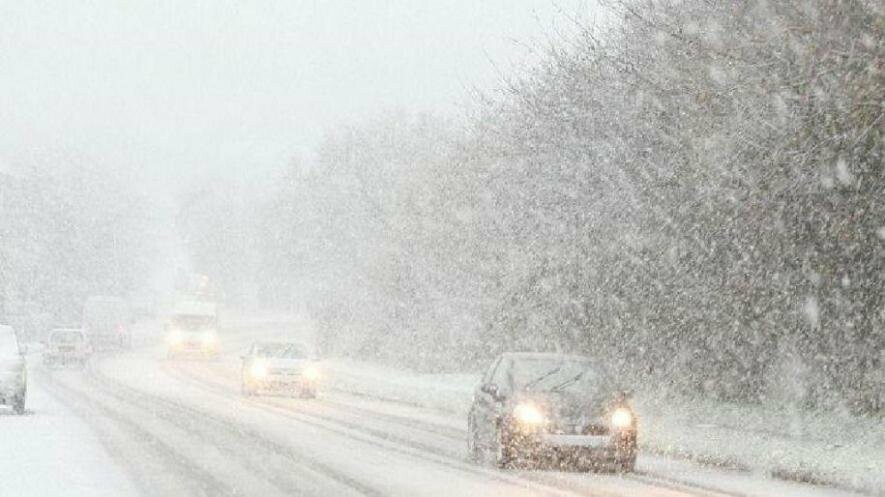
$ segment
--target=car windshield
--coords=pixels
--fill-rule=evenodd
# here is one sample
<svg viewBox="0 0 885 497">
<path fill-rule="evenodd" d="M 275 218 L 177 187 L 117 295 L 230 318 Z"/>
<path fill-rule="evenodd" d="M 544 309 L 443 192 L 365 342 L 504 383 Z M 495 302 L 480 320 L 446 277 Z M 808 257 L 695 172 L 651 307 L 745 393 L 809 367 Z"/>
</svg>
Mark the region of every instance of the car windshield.
<svg viewBox="0 0 885 497">
<path fill-rule="evenodd" d="M 590 361 L 583 359 L 559 358 L 522 358 L 513 360 L 510 372 L 510 376 L 514 390 L 529 390 L 542 391 L 557 390 L 595 378 L 596 374 Z"/>
<path fill-rule="evenodd" d="M 213 328 L 215 322 L 213 317 L 193 315 L 177 315 L 172 318 L 171 323 L 173 327 L 182 331 L 200 331 Z"/>
<path fill-rule="evenodd" d="M 255 356 L 266 358 L 278 358 L 295 359 L 304 358 L 305 356 L 303 348 L 300 344 L 286 343 L 268 343 L 264 344 L 259 344 L 256 348 Z"/>
</svg>

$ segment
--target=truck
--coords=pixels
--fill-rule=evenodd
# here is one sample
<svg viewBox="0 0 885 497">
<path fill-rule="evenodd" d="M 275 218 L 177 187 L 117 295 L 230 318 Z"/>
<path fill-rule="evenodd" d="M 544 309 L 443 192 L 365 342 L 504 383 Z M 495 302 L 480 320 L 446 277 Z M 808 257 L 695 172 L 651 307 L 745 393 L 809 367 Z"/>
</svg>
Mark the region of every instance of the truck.
<svg viewBox="0 0 885 497">
<path fill-rule="evenodd" d="M 180 300 L 174 306 L 168 321 L 165 325 L 167 352 L 167 358 L 174 358 L 180 356 L 197 356 L 207 358 L 213 358 L 217 356 L 219 351 L 218 336 L 218 317 L 215 303 L 195 300 Z"/>
</svg>

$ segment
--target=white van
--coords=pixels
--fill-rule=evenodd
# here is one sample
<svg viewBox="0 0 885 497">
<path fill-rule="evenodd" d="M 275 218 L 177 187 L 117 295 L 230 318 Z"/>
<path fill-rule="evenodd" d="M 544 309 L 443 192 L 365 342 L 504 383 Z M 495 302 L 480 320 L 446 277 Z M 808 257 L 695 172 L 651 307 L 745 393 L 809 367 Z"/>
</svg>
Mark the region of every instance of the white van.
<svg viewBox="0 0 885 497">
<path fill-rule="evenodd" d="M 20 414 L 24 413 L 27 387 L 27 372 L 25 359 L 19 347 L 17 338 L 13 328 L 0 324 L 0 405 L 11 406 L 15 413 Z"/>
</svg>

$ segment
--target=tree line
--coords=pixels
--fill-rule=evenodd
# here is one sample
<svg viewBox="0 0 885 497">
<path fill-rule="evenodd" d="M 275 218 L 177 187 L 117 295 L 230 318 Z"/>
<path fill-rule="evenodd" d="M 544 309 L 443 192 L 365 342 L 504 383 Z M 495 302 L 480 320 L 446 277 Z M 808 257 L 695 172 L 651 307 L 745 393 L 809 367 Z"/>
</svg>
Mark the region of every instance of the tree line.
<svg viewBox="0 0 885 497">
<path fill-rule="evenodd" d="M 500 92 L 480 97 L 465 119 L 395 111 L 330 132 L 309 164 L 293 163 L 273 189 L 237 202 L 227 195 L 203 196 L 178 214 L 186 236 L 213 243 L 192 243 L 193 259 L 246 260 L 216 267 L 230 294 L 252 294 L 263 306 L 305 309 L 318 321 L 325 350 L 433 370 L 475 369 L 501 350 L 561 350 L 593 354 L 628 381 L 727 400 L 769 402 L 869 411 L 881 408 L 885 362 L 885 181 L 882 140 L 885 69 L 882 5 L 872 1 L 709 2 L 701 0 L 612 2 L 615 21 L 609 27 L 581 26 L 573 37 L 549 43 L 538 63 L 503 80 Z"/>
<path fill-rule="evenodd" d="M 34 340 L 54 326 L 80 326 L 83 302 L 91 295 L 128 296 L 143 289 L 153 271 L 156 248 L 152 234 L 155 227 L 145 196 L 133 188 L 126 178 L 64 151 L 34 153 L 29 160 L 16 164 L 7 172 L 0 172 L 0 322 L 8 322 Z"/>
</svg>

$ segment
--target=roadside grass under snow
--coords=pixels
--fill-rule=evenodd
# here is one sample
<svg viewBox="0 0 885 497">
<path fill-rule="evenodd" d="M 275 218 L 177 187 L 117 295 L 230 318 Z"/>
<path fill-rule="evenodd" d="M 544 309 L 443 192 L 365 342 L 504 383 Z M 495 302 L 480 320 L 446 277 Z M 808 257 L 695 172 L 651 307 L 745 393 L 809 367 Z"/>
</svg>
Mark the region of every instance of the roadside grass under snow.
<svg viewBox="0 0 885 497">
<path fill-rule="evenodd" d="M 640 443 L 644 451 L 707 464 L 766 474 L 779 479 L 829 485 L 885 497 L 885 419 L 878 417 L 865 418 L 831 412 L 817 412 L 757 405 L 746 405 L 665 395 L 659 391 L 638 389 L 633 401 L 641 423 Z M 480 374 L 422 374 L 370 363 L 340 359 L 323 361 L 329 387 L 349 393 L 433 409 L 466 420 L 474 389 L 480 380 Z M 315 329 L 309 319 L 291 313 L 228 315 L 227 320 L 232 327 L 251 328 L 252 332 L 281 326 L 304 336 L 306 342 L 313 342 Z"/>
<path fill-rule="evenodd" d="M 829 485 L 885 496 L 885 420 L 878 418 L 862 418 L 826 412 L 809 412 L 657 395 L 647 392 L 638 392 L 633 400 L 642 426 L 640 442 L 644 450 L 668 456 L 689 459 L 703 463 L 765 473 L 776 478 Z M 465 417 L 480 376 L 475 374 L 419 374 L 388 367 L 348 360 L 325 360 L 330 387 L 351 393 L 435 409 Z"/>
</svg>

